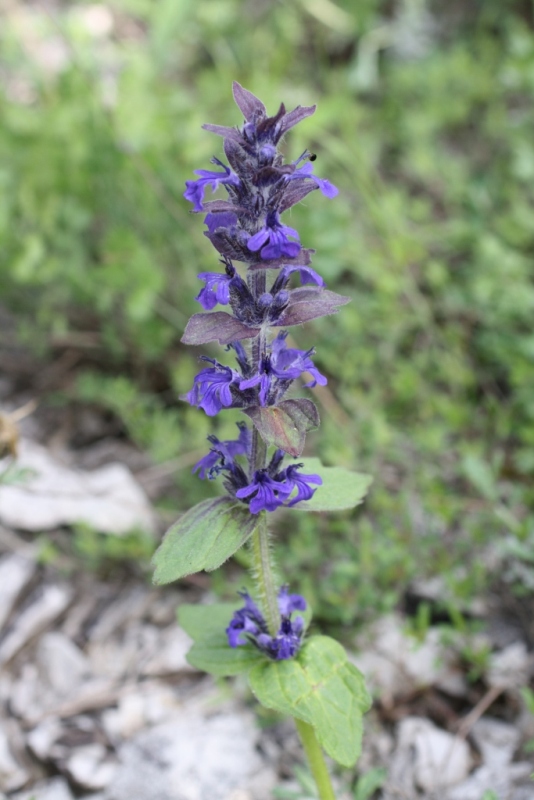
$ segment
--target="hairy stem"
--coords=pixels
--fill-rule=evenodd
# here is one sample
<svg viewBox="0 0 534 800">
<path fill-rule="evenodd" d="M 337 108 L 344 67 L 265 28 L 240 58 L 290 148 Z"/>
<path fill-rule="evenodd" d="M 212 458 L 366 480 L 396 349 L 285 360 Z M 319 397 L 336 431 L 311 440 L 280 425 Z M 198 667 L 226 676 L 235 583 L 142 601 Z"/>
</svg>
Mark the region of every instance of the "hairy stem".
<svg viewBox="0 0 534 800">
<path fill-rule="evenodd" d="M 267 514 L 264 510 L 258 516 L 258 525 L 252 537 L 253 573 L 261 602 L 265 615 L 270 634 L 274 636 L 278 633 L 280 626 L 280 616 L 277 597 L 277 583 L 272 560 L 267 521 Z"/>
<path fill-rule="evenodd" d="M 328 771 L 321 748 L 317 740 L 314 729 L 312 726 L 299 719 L 295 719 L 295 723 L 305 751 L 311 771 L 317 787 L 320 800 L 335 800 L 335 796 Z"/>
<path fill-rule="evenodd" d="M 260 600 L 264 610 L 270 634 L 274 636 L 278 633 L 280 626 L 280 615 L 278 607 L 277 592 L 278 587 L 271 552 L 267 519 L 267 514 L 264 510 L 258 516 L 258 525 L 252 537 L 253 572 L 257 587 Z M 252 432 L 252 444 L 250 460 L 250 471 L 252 476 L 254 471 L 266 468 L 267 454 L 267 446 L 254 426 Z M 266 290 L 266 270 L 258 270 L 249 273 L 248 278 L 251 291 L 256 301 Z M 251 354 L 252 362 L 258 369 L 261 357 L 265 349 L 266 338 L 264 330 L 251 342 Z"/>
</svg>

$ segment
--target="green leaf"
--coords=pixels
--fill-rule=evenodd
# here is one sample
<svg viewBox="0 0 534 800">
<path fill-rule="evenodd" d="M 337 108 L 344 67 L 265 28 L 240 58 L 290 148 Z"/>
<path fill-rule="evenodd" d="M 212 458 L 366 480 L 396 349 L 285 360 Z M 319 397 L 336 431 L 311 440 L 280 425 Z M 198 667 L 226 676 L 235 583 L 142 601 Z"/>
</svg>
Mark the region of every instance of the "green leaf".
<svg viewBox="0 0 534 800">
<path fill-rule="evenodd" d="M 230 676 L 239 674 L 262 662 L 265 657 L 251 645 L 246 645 L 233 648 L 229 646 L 225 631 L 237 607 L 237 603 L 224 603 L 212 605 L 182 605 L 177 612 L 180 625 L 194 639 L 194 644 L 187 654 L 187 659 L 190 664 L 200 670 L 219 676 Z"/>
<path fill-rule="evenodd" d="M 250 418 L 266 443 L 280 448 L 294 457 L 299 456 L 304 447 L 306 432 L 317 427 L 320 423 L 318 411 L 314 403 L 308 399 L 301 398 L 282 401 L 279 406 L 265 407 L 252 407 L 242 410 Z"/>
<path fill-rule="evenodd" d="M 298 503 L 293 507 L 297 510 L 314 511 L 338 511 L 352 508 L 360 504 L 365 497 L 372 480 L 370 475 L 354 472 L 341 467 L 324 467 L 318 458 L 302 458 L 303 467 L 300 471 L 305 474 L 315 473 L 321 476 L 323 484 L 317 488 L 312 498 L 308 501 Z"/>
<path fill-rule="evenodd" d="M 368 800 L 375 793 L 377 789 L 381 788 L 387 779 L 387 772 L 384 768 L 376 767 L 378 768 L 373 768 L 366 773 L 360 776 L 356 785 L 353 800 Z"/>
<path fill-rule="evenodd" d="M 303 720 L 314 727 L 318 739 L 325 751 L 335 760 L 347 767 L 352 766 L 357 760 L 361 750 L 362 716 L 370 707 L 371 701 L 365 685 L 363 676 L 356 667 L 349 662 L 344 648 L 330 637 L 316 636 L 310 638 L 303 647 L 297 659 L 278 662 L 263 662 L 254 667 L 249 674 L 250 686 L 260 703 L 267 707 Z"/>
<path fill-rule="evenodd" d="M 210 571 L 216 569 L 243 545 L 253 532 L 257 524 L 257 517 L 251 514 L 245 506 L 228 497 L 223 497 L 203 501 L 188 511 L 167 532 L 153 559 L 155 569 L 153 580 L 155 584 L 166 584 L 187 575 L 204 570 Z"/>
</svg>

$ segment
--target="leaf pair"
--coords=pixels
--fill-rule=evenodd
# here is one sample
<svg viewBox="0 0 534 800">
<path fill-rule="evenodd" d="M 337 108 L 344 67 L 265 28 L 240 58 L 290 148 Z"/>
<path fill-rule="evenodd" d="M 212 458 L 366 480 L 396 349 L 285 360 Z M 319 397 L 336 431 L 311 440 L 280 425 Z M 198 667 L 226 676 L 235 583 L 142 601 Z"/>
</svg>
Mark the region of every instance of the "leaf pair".
<svg viewBox="0 0 534 800">
<path fill-rule="evenodd" d="M 258 524 L 258 515 L 251 514 L 246 505 L 230 497 L 220 497 L 201 502 L 184 514 L 167 532 L 153 559 L 155 570 L 153 579 L 156 584 L 165 584 L 202 570 L 211 571 L 219 567 L 235 553 L 250 537 Z M 338 467 L 324 467 L 317 458 L 303 459 L 302 473 L 320 474 L 323 482 L 309 501 L 297 503 L 292 510 L 339 511 L 357 506 L 364 498 L 372 479 L 368 475 L 357 473 Z M 290 404 L 303 401 L 285 401 Z"/>
<path fill-rule="evenodd" d="M 250 326 L 224 311 L 217 311 L 205 313 L 201 312 L 193 315 L 189 320 L 181 340 L 184 344 L 199 345 L 215 341 L 223 345 L 229 344 L 233 341 L 256 337 L 260 331 L 260 327 Z M 350 302 L 350 298 L 338 294 L 329 290 L 316 287 L 303 287 L 289 291 L 290 299 L 288 305 L 277 320 L 271 323 L 273 327 L 288 327 L 302 324 L 308 321 L 337 312 L 338 308 Z"/>
<path fill-rule="evenodd" d="M 230 648 L 225 632 L 234 611 L 233 604 L 219 604 L 210 606 L 182 606 L 179 613 L 180 624 L 195 641 L 186 658 L 194 667 L 218 676 L 232 676 L 247 671 L 251 689 L 261 704 L 276 711 L 302 720 L 313 726 L 320 743 L 330 756 L 344 766 L 352 766 L 359 756 L 361 748 L 362 716 L 369 709 L 371 702 L 362 675 L 356 667 L 350 663 L 343 647 L 333 639 L 323 636 L 313 636 L 306 641 L 297 658 L 278 662 L 270 661 L 251 645 Z"/>
<path fill-rule="evenodd" d="M 250 513 L 248 506 L 230 497 L 217 497 L 210 500 L 203 500 L 184 514 L 167 532 L 153 559 L 155 569 L 153 579 L 156 584 L 170 583 L 193 573 L 205 570 L 209 572 L 224 564 L 252 535 L 258 523 L 258 515 Z M 298 511 L 340 511 L 360 505 L 367 492 L 372 477 L 338 467 L 323 467 L 318 458 L 305 458 L 302 473 L 312 473 L 320 475 L 323 481 L 311 499 L 292 506 Z"/>
</svg>

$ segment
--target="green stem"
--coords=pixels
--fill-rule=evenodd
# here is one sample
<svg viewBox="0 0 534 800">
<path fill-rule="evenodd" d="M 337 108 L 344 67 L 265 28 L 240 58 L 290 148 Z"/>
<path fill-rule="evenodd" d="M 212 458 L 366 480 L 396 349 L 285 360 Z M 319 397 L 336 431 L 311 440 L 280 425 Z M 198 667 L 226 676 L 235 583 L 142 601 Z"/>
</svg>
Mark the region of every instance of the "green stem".
<svg viewBox="0 0 534 800">
<path fill-rule="evenodd" d="M 299 719 L 295 719 L 295 723 L 303 745 L 318 791 L 320 800 L 335 800 L 335 796 L 328 771 L 321 748 L 317 740 L 313 727 Z"/>
<path fill-rule="evenodd" d="M 270 549 L 269 535 L 267 523 L 267 514 L 264 510 L 258 516 L 258 525 L 252 537 L 253 571 L 262 605 L 266 615 L 267 624 L 272 637 L 278 633 L 281 621 L 278 607 L 277 592 L 277 582 L 274 572 Z"/>
</svg>

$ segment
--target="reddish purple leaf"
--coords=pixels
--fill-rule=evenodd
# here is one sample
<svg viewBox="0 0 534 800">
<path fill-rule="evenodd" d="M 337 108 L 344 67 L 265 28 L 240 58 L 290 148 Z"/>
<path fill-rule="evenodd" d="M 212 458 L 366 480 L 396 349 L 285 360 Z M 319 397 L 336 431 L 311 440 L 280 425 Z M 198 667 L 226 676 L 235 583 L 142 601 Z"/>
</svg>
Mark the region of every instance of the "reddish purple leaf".
<svg viewBox="0 0 534 800">
<path fill-rule="evenodd" d="M 243 87 L 237 82 L 237 81 L 233 81 L 233 95 L 236 103 L 243 114 L 244 118 L 248 121 L 252 120 L 255 116 L 266 115 L 266 109 L 263 103 L 254 95 Z"/>
<path fill-rule="evenodd" d="M 256 337 L 259 332 L 259 328 L 252 328 L 244 324 L 228 313 L 219 311 L 210 313 L 199 313 L 192 316 L 188 322 L 181 340 L 183 344 L 199 345 L 214 341 L 224 345 L 237 340 Z"/>
<path fill-rule="evenodd" d="M 319 287 L 302 287 L 291 291 L 289 303 L 277 321 L 272 324 L 276 327 L 286 327 L 301 324 L 310 320 L 338 312 L 338 308 L 350 302 L 350 298 Z"/>
<path fill-rule="evenodd" d="M 317 408 L 312 401 L 304 398 L 282 401 L 279 406 L 265 407 L 251 407 L 244 409 L 244 413 L 250 418 L 265 442 L 269 445 L 273 445 L 296 458 L 302 453 L 304 447 L 306 432 L 319 426 L 319 416 Z"/>
<path fill-rule="evenodd" d="M 237 142 L 242 142 L 243 138 L 241 134 L 237 129 L 230 127 L 211 124 L 205 124 L 201 127 L 210 132 L 212 132 L 223 137 L 232 139 Z"/>
<path fill-rule="evenodd" d="M 280 130 L 280 136 L 282 136 L 291 128 L 306 118 L 314 114 L 316 109 L 316 105 L 309 107 L 303 107 L 299 106 L 285 115 L 281 123 Z"/>
</svg>

